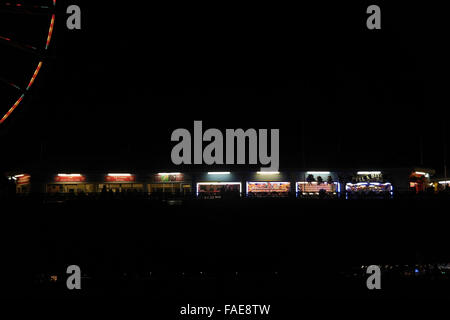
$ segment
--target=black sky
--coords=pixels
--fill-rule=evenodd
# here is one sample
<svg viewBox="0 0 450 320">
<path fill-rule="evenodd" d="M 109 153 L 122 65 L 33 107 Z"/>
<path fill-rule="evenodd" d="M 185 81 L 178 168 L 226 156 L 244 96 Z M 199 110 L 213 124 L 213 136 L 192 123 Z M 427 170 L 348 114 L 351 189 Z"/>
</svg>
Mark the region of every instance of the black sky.
<svg viewBox="0 0 450 320">
<path fill-rule="evenodd" d="M 445 80 L 441 77 L 445 31 L 439 18 L 441 10 L 430 5 L 382 4 L 382 30 L 368 31 L 365 26 L 367 4 L 320 3 L 293 7 L 271 3 L 246 6 L 224 3 L 212 5 L 180 6 L 171 3 L 166 6 L 144 7 L 75 1 L 82 7 L 82 31 L 70 31 L 65 28 L 64 2 L 60 1 L 55 33 L 50 54 L 28 100 L 1 132 L 2 160 L 6 166 L 19 166 L 43 162 L 47 165 L 88 167 L 113 166 L 152 168 L 170 167 L 171 131 L 180 127 L 192 130 L 193 120 L 203 120 L 204 128 L 279 128 L 281 132 L 281 168 L 298 167 L 394 167 L 420 165 L 420 141 L 422 136 L 424 165 L 441 170 L 443 165 L 443 129 L 446 121 Z"/>
</svg>

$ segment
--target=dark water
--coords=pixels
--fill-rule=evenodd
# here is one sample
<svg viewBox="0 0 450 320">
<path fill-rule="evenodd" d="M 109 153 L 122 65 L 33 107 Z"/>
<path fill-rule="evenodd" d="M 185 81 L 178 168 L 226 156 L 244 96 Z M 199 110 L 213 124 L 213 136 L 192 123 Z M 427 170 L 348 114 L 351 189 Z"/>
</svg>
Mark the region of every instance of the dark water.
<svg viewBox="0 0 450 320">
<path fill-rule="evenodd" d="M 204 299 L 217 301 L 234 298 L 257 299 L 344 298 L 449 297 L 450 282 L 447 275 L 430 271 L 404 276 L 405 271 L 414 271 L 415 265 L 432 267 L 438 264 L 449 262 L 447 214 L 448 199 L 414 200 L 303 200 L 294 199 L 188 200 L 179 205 L 141 199 L 119 200 L 76 200 L 59 203 L 42 204 L 40 200 L 22 199 L 7 204 L 2 211 L 3 265 L 6 270 L 7 287 L 4 292 L 14 296 L 51 297 L 96 296 L 137 296 L 174 299 Z M 372 264 L 387 266 L 382 272 L 382 291 L 367 291 L 365 267 Z M 65 288 L 66 267 L 73 264 L 79 265 L 82 271 L 82 290 L 76 293 Z M 57 275 L 57 281 L 49 281 L 52 275 Z"/>
</svg>

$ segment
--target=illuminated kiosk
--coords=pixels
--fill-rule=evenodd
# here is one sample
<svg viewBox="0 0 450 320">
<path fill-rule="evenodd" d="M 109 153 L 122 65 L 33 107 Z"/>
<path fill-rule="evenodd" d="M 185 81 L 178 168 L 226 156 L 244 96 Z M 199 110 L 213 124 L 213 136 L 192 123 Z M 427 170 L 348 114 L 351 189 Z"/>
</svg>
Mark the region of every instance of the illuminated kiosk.
<svg viewBox="0 0 450 320">
<path fill-rule="evenodd" d="M 242 191 L 242 182 L 197 182 L 197 196 L 204 198 L 215 199 L 221 198 L 225 195 L 231 193 L 240 195 Z"/>
<path fill-rule="evenodd" d="M 355 184 L 349 183 L 346 184 L 346 191 L 350 193 L 355 193 L 355 192 L 359 193 L 363 192 L 364 193 L 372 192 L 379 193 L 383 193 L 388 192 L 392 195 L 393 189 L 391 183 L 368 182 L 360 182 Z"/>
<path fill-rule="evenodd" d="M 437 187 L 437 191 L 442 191 L 449 190 L 450 188 L 450 180 L 440 180 L 439 182 L 438 180 Z"/>
<path fill-rule="evenodd" d="M 97 192 L 109 191 L 107 192 L 112 191 L 113 193 L 124 192 L 144 192 L 144 184 L 137 181 L 135 174 L 127 173 L 109 173 L 104 176 L 103 182 L 97 185 Z"/>
<path fill-rule="evenodd" d="M 296 182 L 296 191 L 297 195 L 319 195 L 322 189 L 326 194 L 329 194 L 336 195 L 340 193 L 340 183 L 336 182 L 329 183 L 327 182 L 319 183 L 315 181 L 311 182 L 306 182 L 302 181 L 300 182 Z"/>
<path fill-rule="evenodd" d="M 165 193 L 173 194 L 177 194 L 177 193 L 186 195 L 192 192 L 192 186 L 187 175 L 183 173 L 177 172 L 164 172 L 162 173 L 158 173 L 151 176 L 151 182 L 147 186 L 147 192 L 150 194 L 167 194 Z"/>
<path fill-rule="evenodd" d="M 21 194 L 26 194 L 30 193 L 31 187 L 31 178 L 30 174 L 22 173 L 24 174 L 17 174 L 10 177 L 11 178 L 9 179 L 14 181 L 16 185 L 16 193 Z"/>
<path fill-rule="evenodd" d="M 251 180 L 246 182 L 246 195 L 249 197 L 284 197 L 288 196 L 291 190 L 291 182 L 287 182 L 286 176 L 277 171 L 276 172 L 264 171 L 259 171 Z"/>
<path fill-rule="evenodd" d="M 247 196 L 264 197 L 264 196 L 273 197 L 284 197 L 289 195 L 290 189 L 290 182 L 278 182 L 268 181 L 264 182 L 260 181 L 261 182 L 246 182 L 246 190 Z"/>
<path fill-rule="evenodd" d="M 46 187 L 47 193 L 51 194 L 58 193 L 68 193 L 72 194 L 85 193 L 90 193 L 94 192 L 94 184 L 88 182 L 88 180 L 84 174 L 74 173 L 60 173 L 55 175 L 52 180 L 48 183 Z"/>
<path fill-rule="evenodd" d="M 390 182 L 384 181 L 383 174 L 381 171 L 358 171 L 356 177 L 355 175 L 352 183 L 347 183 L 345 188 L 346 190 L 346 198 L 351 197 L 373 197 L 378 198 L 388 196 L 393 197 L 393 187 Z"/>
<path fill-rule="evenodd" d="M 297 197 L 300 196 L 316 196 L 323 192 L 327 195 L 338 196 L 341 191 L 341 186 L 339 182 L 336 182 L 339 180 L 338 176 L 336 172 L 324 171 L 308 171 L 300 173 L 300 179 L 297 180 L 296 185 L 296 193 Z"/>
<path fill-rule="evenodd" d="M 415 193 L 426 192 L 427 188 L 435 186 L 431 183 L 430 175 L 431 176 L 434 172 L 434 170 L 419 169 L 422 171 L 418 171 L 416 170 L 412 172 L 411 173 L 409 179 L 409 185 L 410 189 L 414 190 Z"/>
<path fill-rule="evenodd" d="M 238 181 L 237 177 L 230 172 L 220 171 L 222 172 L 209 172 L 206 174 L 202 174 L 198 177 L 200 181 L 196 183 L 196 194 L 199 198 L 206 199 L 220 199 L 226 197 L 236 197 L 241 196 L 242 192 L 242 182 Z"/>
</svg>

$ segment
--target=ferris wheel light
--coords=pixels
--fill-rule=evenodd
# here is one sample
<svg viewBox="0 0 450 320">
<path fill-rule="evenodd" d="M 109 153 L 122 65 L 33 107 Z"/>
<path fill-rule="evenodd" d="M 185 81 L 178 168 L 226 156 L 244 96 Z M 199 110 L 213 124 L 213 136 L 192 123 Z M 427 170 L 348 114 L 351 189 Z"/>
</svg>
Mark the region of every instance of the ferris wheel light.
<svg viewBox="0 0 450 320">
<path fill-rule="evenodd" d="M 53 33 L 56 14 L 52 14 L 45 44 L 45 50 L 48 50 Z M 25 97 L 25 93 L 23 93 L 16 101 L 13 105 L 8 111 L 0 120 L 0 125 L 10 116 L 19 105 Z M 24 91 L 28 91 L 35 81 L 38 74 L 44 62 L 40 61 L 31 78 L 28 84 Z M 36 50 L 38 49 L 34 47 L 26 44 L 22 46 Z M 0 37 L 3 40 L 12 41 L 10 38 Z M 22 4 L 18 3 L 15 7 L 22 7 Z M 53 6 L 56 6 L 56 0 L 53 0 Z M 10 84 L 18 89 L 19 89 L 15 84 Z M 41 6 L 41 8 L 48 9 L 48 7 Z M 6 3 L 6 5 L 11 5 L 10 3 Z"/>
<path fill-rule="evenodd" d="M 2 124 L 10 115 L 17 107 L 21 102 L 23 99 L 25 95 L 26 94 L 22 94 L 21 96 L 10 109 L 3 117 L 0 121 L 0 124 Z"/>
<path fill-rule="evenodd" d="M 42 62 L 43 64 L 42 60 L 38 65 L 26 89 L 27 91 L 31 87 L 35 80 L 42 66 Z"/>
<path fill-rule="evenodd" d="M 50 24 L 50 25 L 47 38 L 45 50 L 46 49 L 47 51 L 48 47 L 49 47 L 53 32 L 55 19 L 55 14 L 53 14 L 52 17 Z"/>
</svg>

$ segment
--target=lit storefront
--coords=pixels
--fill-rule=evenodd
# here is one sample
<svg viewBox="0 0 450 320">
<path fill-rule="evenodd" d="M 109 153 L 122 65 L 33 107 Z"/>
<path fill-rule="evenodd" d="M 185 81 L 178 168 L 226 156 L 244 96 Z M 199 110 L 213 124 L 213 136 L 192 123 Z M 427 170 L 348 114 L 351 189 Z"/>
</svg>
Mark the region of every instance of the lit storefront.
<svg viewBox="0 0 450 320">
<path fill-rule="evenodd" d="M 83 194 L 135 192 L 157 196 L 158 194 L 171 195 L 197 195 L 203 198 L 220 198 L 226 195 L 247 195 L 251 197 L 283 197 L 287 196 L 312 197 L 322 194 L 332 197 L 338 197 L 340 193 L 349 197 L 363 195 L 392 195 L 395 187 L 396 193 L 402 194 L 412 190 L 431 192 L 433 187 L 435 192 L 443 191 L 446 186 L 450 187 L 450 182 L 445 178 L 433 178 L 433 169 L 410 168 L 388 169 L 384 168 L 383 171 L 341 171 L 337 172 L 321 171 L 251 172 L 192 172 L 188 173 L 174 172 L 153 174 L 149 172 L 123 173 L 86 172 L 80 173 L 61 173 L 57 174 L 21 169 L 7 173 L 8 178 L 16 183 L 16 193 Z"/>
<path fill-rule="evenodd" d="M 246 193 L 248 197 L 284 197 L 288 196 L 291 191 L 291 180 L 289 175 L 276 171 L 259 171 L 249 175 L 246 184 Z"/>
<path fill-rule="evenodd" d="M 290 186 L 290 182 L 284 182 L 262 181 L 256 182 L 246 182 L 246 191 L 248 196 L 253 196 L 257 197 L 266 196 L 271 196 L 282 197 L 287 196 L 291 190 Z"/>
<path fill-rule="evenodd" d="M 326 193 L 335 195 L 339 193 L 340 191 L 340 184 L 337 182 L 330 182 L 332 183 L 324 182 L 320 183 L 315 181 L 311 182 L 307 182 L 301 181 L 303 182 L 297 182 L 296 185 L 296 189 L 297 195 L 318 195 L 321 191 Z"/>
<path fill-rule="evenodd" d="M 168 193 L 177 194 L 175 193 L 187 194 L 191 193 L 192 189 L 192 184 L 188 181 L 188 177 L 184 173 L 173 172 L 175 173 L 159 173 L 152 176 L 151 181 L 148 185 L 147 190 L 149 194 L 156 193 Z"/>
<path fill-rule="evenodd" d="M 85 193 L 90 193 L 94 192 L 94 183 L 88 183 L 85 175 L 76 173 L 75 175 L 74 173 L 68 174 L 64 173 L 60 173 L 53 177 L 52 181 L 47 184 L 47 193 L 70 193 L 74 194 Z"/>
<path fill-rule="evenodd" d="M 438 181 L 438 187 L 437 185 L 438 191 L 443 191 L 447 189 L 447 190 L 450 189 L 450 180 L 440 180 L 442 181 Z"/>
<path fill-rule="evenodd" d="M 345 187 L 347 196 L 383 196 L 387 195 L 392 196 L 393 194 L 393 187 L 390 182 L 386 181 L 381 171 L 358 171 L 356 176 L 353 177 L 352 183 L 347 183 Z"/>
<path fill-rule="evenodd" d="M 338 195 L 341 191 L 341 186 L 338 181 L 338 177 L 337 173 L 328 171 L 307 171 L 301 173 L 296 183 L 296 192 L 297 196 L 313 196 L 318 195 L 322 192 L 328 195 Z"/>
<path fill-rule="evenodd" d="M 378 193 L 387 193 L 385 192 L 391 193 L 393 192 L 393 188 L 391 184 L 391 183 L 368 182 L 367 182 L 360 182 L 355 184 L 349 183 L 346 184 L 346 191 L 349 193 L 371 193 L 369 192 Z"/>
<path fill-rule="evenodd" d="M 242 184 L 241 177 L 235 173 L 222 171 L 220 172 L 214 172 L 200 173 L 197 175 L 196 186 L 196 192 L 197 196 L 203 199 L 217 199 L 227 197 L 239 197 L 242 193 Z"/>
<path fill-rule="evenodd" d="M 15 181 L 16 187 L 16 192 L 20 194 L 25 194 L 30 192 L 31 184 L 31 176 L 28 174 L 19 174 L 14 176 L 11 178 Z"/>
<path fill-rule="evenodd" d="M 141 182 L 137 182 L 136 175 L 129 173 L 110 173 L 103 177 L 104 179 L 103 183 L 99 183 L 97 186 L 97 192 L 112 192 L 116 193 L 123 192 L 144 192 L 144 184 Z"/>
<path fill-rule="evenodd" d="M 421 171 L 413 171 L 410 175 L 409 180 L 410 188 L 414 190 L 417 193 L 426 191 L 427 188 L 431 186 L 432 188 L 433 186 L 431 183 L 430 177 L 430 173 L 429 172 Z"/>
<path fill-rule="evenodd" d="M 242 191 L 242 182 L 198 182 L 197 185 L 197 196 L 204 198 L 210 198 L 212 199 L 221 198 L 228 195 L 240 195 Z"/>
</svg>

